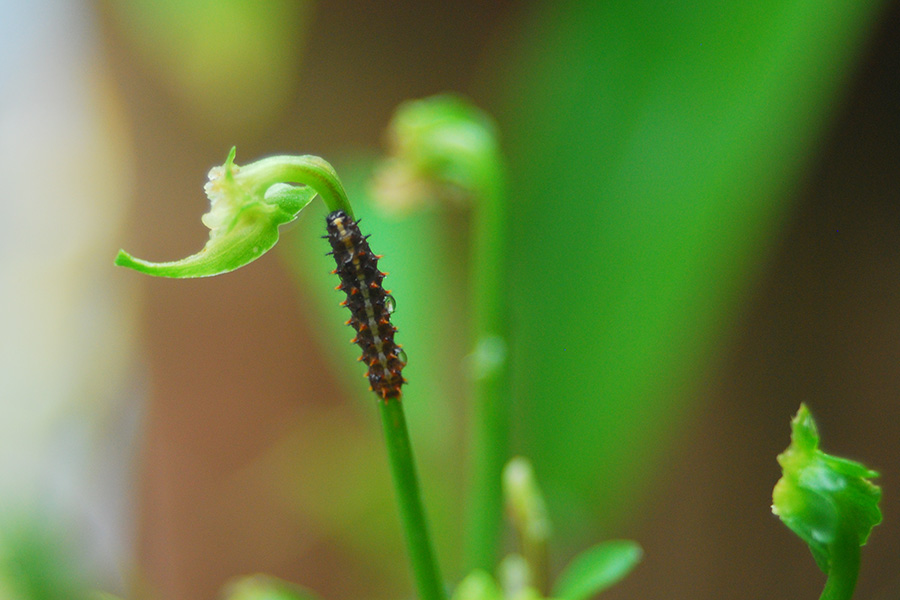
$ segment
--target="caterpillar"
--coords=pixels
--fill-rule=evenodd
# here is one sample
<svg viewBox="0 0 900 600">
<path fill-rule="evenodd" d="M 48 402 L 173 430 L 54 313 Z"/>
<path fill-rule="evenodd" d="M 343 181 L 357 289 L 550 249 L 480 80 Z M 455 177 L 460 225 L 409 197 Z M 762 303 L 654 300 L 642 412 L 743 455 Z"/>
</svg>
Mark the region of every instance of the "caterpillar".
<svg viewBox="0 0 900 600">
<path fill-rule="evenodd" d="M 390 321 L 390 314 L 393 310 L 394 301 L 382 284 L 385 274 L 377 268 L 378 256 L 372 253 L 367 240 L 369 236 L 363 236 L 356 222 L 340 209 L 326 216 L 327 238 L 332 248 L 331 254 L 337 265 L 332 273 L 338 275 L 341 282 L 335 289 L 345 291 L 346 299 L 340 304 L 349 308 L 352 317 L 346 323 L 354 328 L 356 335 L 351 342 L 359 345 L 363 353 L 358 360 L 365 362 L 368 367 L 367 375 L 371 389 L 385 401 L 392 398 L 401 398 L 401 385 L 407 382 L 400 374 L 406 363 L 405 354 L 394 341 L 395 328 Z"/>
</svg>

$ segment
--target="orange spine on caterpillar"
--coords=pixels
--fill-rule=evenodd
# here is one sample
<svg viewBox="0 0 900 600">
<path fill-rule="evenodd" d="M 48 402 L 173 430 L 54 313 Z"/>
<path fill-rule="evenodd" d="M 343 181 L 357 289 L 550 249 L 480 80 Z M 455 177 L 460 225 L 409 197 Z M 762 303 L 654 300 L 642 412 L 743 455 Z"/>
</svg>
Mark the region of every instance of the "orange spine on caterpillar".
<svg viewBox="0 0 900 600">
<path fill-rule="evenodd" d="M 352 341 L 361 347 L 363 353 L 359 359 L 368 365 L 367 375 L 372 390 L 385 401 L 392 398 L 401 398 L 401 385 L 407 381 L 400 374 L 406 363 L 405 356 L 394 340 L 396 329 L 390 322 L 390 315 L 393 310 L 394 301 L 382 284 L 385 274 L 378 269 L 377 262 L 380 257 L 373 254 L 367 241 L 368 236 L 362 235 L 357 223 L 341 210 L 330 213 L 326 219 L 327 235 L 337 267 L 333 272 L 339 276 L 341 282 L 336 289 L 344 291 L 347 297 L 341 304 L 349 308 L 352 316 L 347 323 L 355 329 L 356 335 Z"/>
</svg>

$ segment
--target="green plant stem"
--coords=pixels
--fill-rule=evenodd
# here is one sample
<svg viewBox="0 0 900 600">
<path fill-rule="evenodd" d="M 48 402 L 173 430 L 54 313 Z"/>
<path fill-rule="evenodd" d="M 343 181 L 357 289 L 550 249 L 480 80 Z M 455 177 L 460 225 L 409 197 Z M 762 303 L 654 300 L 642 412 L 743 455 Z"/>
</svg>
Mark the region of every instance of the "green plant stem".
<svg viewBox="0 0 900 600">
<path fill-rule="evenodd" d="M 439 571 L 430 539 L 421 499 L 417 475 L 402 404 L 397 398 L 379 402 L 391 469 L 412 568 L 421 600 L 444 600 L 445 596 Z"/>
<path fill-rule="evenodd" d="M 310 155 L 298 156 L 285 155 L 269 157 L 241 167 L 241 176 L 247 178 L 252 177 L 256 185 L 251 192 L 262 196 L 268 188 L 277 183 L 297 183 L 310 186 L 322 199 L 329 211 L 343 210 L 350 218 L 355 218 L 346 193 L 332 166 L 320 157 Z"/>
<path fill-rule="evenodd" d="M 839 538 L 833 543 L 832 548 L 831 566 L 825 586 L 819 600 L 851 600 L 857 580 L 860 564 L 860 548 L 857 536 L 842 531 L 838 533 Z"/>
<path fill-rule="evenodd" d="M 506 226 L 503 178 L 498 166 L 491 164 L 481 178 L 486 184 L 475 205 L 472 248 L 474 327 L 476 345 L 473 364 L 474 389 L 470 425 L 471 429 L 470 452 L 470 492 L 468 510 L 468 533 L 466 555 L 469 569 L 481 568 L 492 572 L 497 562 L 503 501 L 501 483 L 502 471 L 508 456 L 509 400 L 507 342 L 507 304 L 504 289 L 506 269 Z"/>
</svg>

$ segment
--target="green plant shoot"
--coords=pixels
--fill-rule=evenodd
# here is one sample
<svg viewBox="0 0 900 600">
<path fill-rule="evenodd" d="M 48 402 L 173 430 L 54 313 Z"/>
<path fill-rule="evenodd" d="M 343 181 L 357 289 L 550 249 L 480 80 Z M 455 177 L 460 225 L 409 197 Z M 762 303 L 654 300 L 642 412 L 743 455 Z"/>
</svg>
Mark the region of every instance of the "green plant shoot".
<svg viewBox="0 0 900 600">
<path fill-rule="evenodd" d="M 819 449 L 819 437 L 815 423 L 807 407 L 802 404 L 792 423 L 791 445 L 777 458 L 784 472 L 773 491 L 773 512 L 808 545 L 819 568 L 829 576 L 820 600 L 845 600 L 851 598 L 857 579 L 860 563 L 860 547 L 865 544 L 874 526 L 881 522 L 882 516 L 878 506 L 882 490 L 868 480 L 877 477 L 878 473 L 857 462 L 829 455 Z"/>
<path fill-rule="evenodd" d="M 235 148 L 232 148 L 225 163 L 210 170 L 205 190 L 210 202 L 210 209 L 201 219 L 210 230 L 209 240 L 200 252 L 181 260 L 155 263 L 135 258 L 121 249 L 114 263 L 154 276 L 176 278 L 191 278 L 211 276 L 232 271 L 257 259 L 273 247 L 279 239 L 278 227 L 296 218 L 318 193 L 331 211 L 341 209 L 352 217 L 353 213 L 342 186 L 333 169 L 327 162 L 316 156 L 274 156 L 240 167 L 234 163 Z M 295 182 L 302 185 L 290 185 L 286 182 Z"/>
</svg>

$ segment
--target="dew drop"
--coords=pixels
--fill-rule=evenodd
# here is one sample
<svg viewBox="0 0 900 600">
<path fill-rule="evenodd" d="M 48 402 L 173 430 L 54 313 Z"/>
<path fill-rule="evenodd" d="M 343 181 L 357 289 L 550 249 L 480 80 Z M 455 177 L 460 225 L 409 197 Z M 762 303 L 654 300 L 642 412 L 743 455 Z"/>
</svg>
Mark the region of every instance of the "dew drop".
<svg viewBox="0 0 900 600">
<path fill-rule="evenodd" d="M 395 310 L 396 306 L 396 302 L 395 298 L 391 295 L 386 295 L 384 301 L 384 306 L 385 310 L 388 314 L 392 314 Z"/>
<path fill-rule="evenodd" d="M 405 352 L 402 348 L 397 348 L 396 353 L 397 358 L 404 366 L 406 365 L 408 361 L 407 356 Z"/>
</svg>

